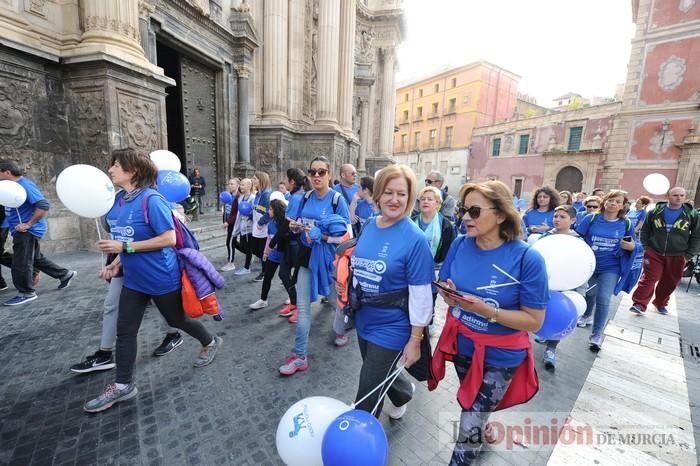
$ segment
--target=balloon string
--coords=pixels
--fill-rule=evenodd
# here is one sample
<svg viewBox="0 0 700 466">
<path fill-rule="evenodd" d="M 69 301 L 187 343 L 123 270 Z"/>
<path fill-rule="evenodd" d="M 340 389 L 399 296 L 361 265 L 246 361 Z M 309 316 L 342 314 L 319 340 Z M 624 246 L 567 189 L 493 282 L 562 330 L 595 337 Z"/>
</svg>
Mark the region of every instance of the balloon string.
<svg viewBox="0 0 700 466">
<path fill-rule="evenodd" d="M 22 222 L 23 224 L 20 213 L 18 208 L 16 208 L 16 210 L 18 217 L 20 225 Z"/>
<path fill-rule="evenodd" d="M 101 241 L 102 239 L 100 227 L 99 222 L 97 218 L 95 218 L 95 222 L 97 230 L 98 239 Z M 101 267 L 105 268 L 105 263 L 104 252 L 100 250 L 101 254 Z"/>
<path fill-rule="evenodd" d="M 401 372 L 404 368 L 404 366 L 401 366 L 399 371 L 393 376 L 388 384 L 386 384 L 386 389 L 380 392 L 377 402 L 374 407 L 371 414 L 375 416 L 378 409 L 380 404 L 386 395 L 397 378 L 400 376 Z M 402 354 L 400 352 L 399 356 Z"/>
</svg>

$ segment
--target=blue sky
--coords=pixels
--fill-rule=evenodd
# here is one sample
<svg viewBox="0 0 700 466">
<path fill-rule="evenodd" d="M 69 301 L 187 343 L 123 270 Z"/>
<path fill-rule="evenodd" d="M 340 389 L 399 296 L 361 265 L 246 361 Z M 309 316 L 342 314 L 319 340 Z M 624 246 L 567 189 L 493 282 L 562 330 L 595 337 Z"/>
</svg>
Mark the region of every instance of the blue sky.
<svg viewBox="0 0 700 466">
<path fill-rule="evenodd" d="M 613 97 L 615 85 L 625 81 L 631 41 L 635 29 L 632 21 L 631 2 L 627 0 L 404 0 L 406 23 L 406 37 L 399 49 L 398 84 L 448 65 L 458 66 L 477 60 L 489 61 L 522 76 L 520 91 L 536 97 L 539 104 L 548 106 L 553 98 L 570 91 L 579 93 L 585 97 L 600 96 Z"/>
</svg>

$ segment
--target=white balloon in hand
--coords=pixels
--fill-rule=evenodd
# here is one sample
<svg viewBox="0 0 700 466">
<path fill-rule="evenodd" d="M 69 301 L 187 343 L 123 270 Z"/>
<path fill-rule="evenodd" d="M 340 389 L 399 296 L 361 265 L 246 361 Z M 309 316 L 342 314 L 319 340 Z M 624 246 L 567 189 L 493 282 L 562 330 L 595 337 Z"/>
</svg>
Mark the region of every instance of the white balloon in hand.
<svg viewBox="0 0 700 466">
<path fill-rule="evenodd" d="M 0 204 L 6 207 L 17 208 L 23 204 L 26 200 L 27 196 L 26 190 L 21 185 L 15 181 L 9 180 L 2 180 L 0 183 Z"/>
<path fill-rule="evenodd" d="M 59 174 L 56 183 L 56 191 L 61 202 L 70 210 L 81 217 L 96 218 L 104 215 L 113 207 L 115 196 L 115 189 L 109 177 L 99 169 L 89 165 L 79 164 L 68 167 Z"/>
<path fill-rule="evenodd" d="M 158 171 L 166 170 L 170 170 L 180 172 L 181 168 L 181 162 L 178 156 L 172 152 L 165 150 L 156 150 L 150 153 L 150 157 L 153 162 L 156 166 Z"/>
<path fill-rule="evenodd" d="M 537 241 L 531 248 L 538 251 L 544 258 L 549 279 L 549 289 L 555 291 L 572 290 L 587 282 L 595 270 L 596 262 L 595 255 L 586 242 L 579 238 L 562 234 L 553 234 Z"/>
</svg>

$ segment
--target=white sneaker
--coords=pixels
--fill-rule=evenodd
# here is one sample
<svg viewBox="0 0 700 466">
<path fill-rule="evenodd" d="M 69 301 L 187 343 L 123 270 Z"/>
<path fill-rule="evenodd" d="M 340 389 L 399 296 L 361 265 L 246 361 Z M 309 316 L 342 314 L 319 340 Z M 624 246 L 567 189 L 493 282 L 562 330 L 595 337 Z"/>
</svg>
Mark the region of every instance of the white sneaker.
<svg viewBox="0 0 700 466">
<path fill-rule="evenodd" d="M 230 262 L 222 266 L 220 270 L 225 272 L 228 271 L 232 271 L 236 269 L 235 264 L 232 262 Z"/>
<path fill-rule="evenodd" d="M 385 402 L 383 409 L 386 413 L 391 419 L 397 420 L 403 417 L 407 410 L 408 402 L 400 407 L 396 407 L 391 401 L 387 395 Z M 412 388 L 412 392 L 415 393 L 415 384 L 411 383 Z"/>
<path fill-rule="evenodd" d="M 246 268 L 242 268 L 235 271 L 234 274 L 238 276 L 242 275 L 249 274 L 251 273 L 250 269 Z"/>
<path fill-rule="evenodd" d="M 255 302 L 249 305 L 249 309 L 250 308 L 255 310 L 264 308 L 268 306 L 268 301 L 260 299 Z"/>
</svg>

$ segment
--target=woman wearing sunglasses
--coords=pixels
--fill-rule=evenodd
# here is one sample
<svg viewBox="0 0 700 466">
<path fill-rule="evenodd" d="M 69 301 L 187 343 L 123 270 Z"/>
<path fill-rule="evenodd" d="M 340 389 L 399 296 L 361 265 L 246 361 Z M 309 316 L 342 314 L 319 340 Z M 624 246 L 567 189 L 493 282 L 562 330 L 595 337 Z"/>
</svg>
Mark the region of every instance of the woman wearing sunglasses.
<svg viewBox="0 0 700 466">
<path fill-rule="evenodd" d="M 521 226 L 520 217 L 512 201 L 513 195 L 505 184 L 499 181 L 488 182 L 464 185 L 460 191 L 461 206 L 458 211 L 467 229 L 467 235 L 455 238 L 440 271 L 439 282 L 451 291 L 441 288 L 439 292 L 449 306 L 444 327 L 433 356 L 432 377 L 429 381 L 429 389 L 433 390 L 445 374 L 444 361 L 453 361 L 460 383 L 457 398 L 462 408 L 458 441 L 455 445 L 450 465 L 469 465 L 479 454 L 489 413 L 529 401 L 539 389 L 528 332 L 535 332 L 541 327 L 548 298 L 548 279 L 543 257 L 519 239 Z"/>
<path fill-rule="evenodd" d="M 325 254 L 312 254 L 313 243 L 310 234 L 315 226 L 332 215 L 337 215 L 343 218 L 349 229 L 350 218 L 347 204 L 340 193 L 330 189 L 329 185 L 330 175 L 330 162 L 326 157 L 320 156 L 312 160 L 307 174 L 311 182 L 312 191 L 304 195 L 295 212 L 291 212 L 292 206 L 286 211 L 290 220 L 289 226 L 293 233 L 300 233 L 300 249 L 297 258 L 298 272 L 296 285 L 297 301 L 297 323 L 294 353 L 279 370 L 282 375 L 289 375 L 308 369 L 307 346 L 311 323 L 311 304 L 318 297 L 313 294 L 316 287 L 312 286 L 312 270 L 331 269 L 333 257 L 330 264 L 311 263 L 311 261 L 319 261 L 329 259 Z M 340 243 L 340 237 L 322 235 L 320 241 L 327 244 Z M 331 294 L 328 298 L 329 302 L 335 302 L 335 286 L 328 287 Z M 344 332 L 344 322 L 337 322 L 343 329 L 336 329 L 336 321 L 334 327 L 337 334 Z M 331 285 L 331 276 L 327 284 Z"/>
<path fill-rule="evenodd" d="M 358 240 L 352 259 L 355 286 L 353 290 L 361 304 L 354 314 L 362 363 L 356 400 L 360 400 L 390 375 L 398 364 L 409 367 L 420 359 L 424 329 L 432 318 L 432 298 L 431 283 L 434 277 L 433 258 L 424 234 L 409 217 L 416 197 L 416 179 L 411 169 L 403 165 L 391 165 L 380 170 L 376 178 L 373 199 L 380 210 L 380 215 L 369 219 Z M 397 419 L 403 416 L 415 389 L 404 373 L 400 373 L 387 391 L 388 399 L 386 410 L 389 417 Z M 380 415 L 384 400 L 379 396 L 385 389 L 377 391 L 358 404 L 356 408 Z"/>
</svg>

